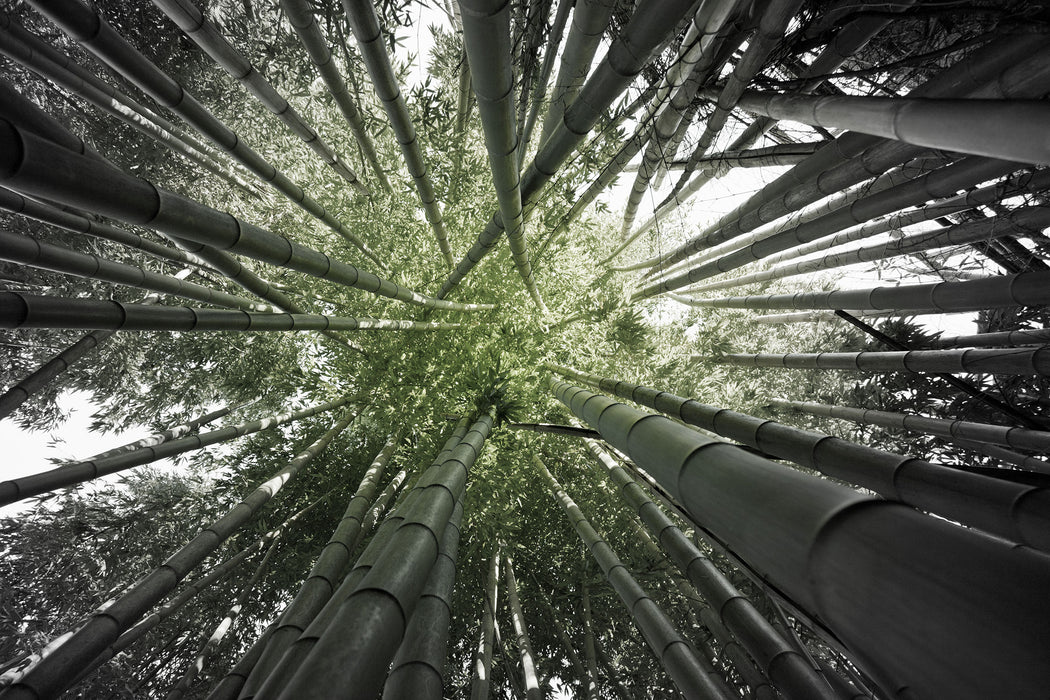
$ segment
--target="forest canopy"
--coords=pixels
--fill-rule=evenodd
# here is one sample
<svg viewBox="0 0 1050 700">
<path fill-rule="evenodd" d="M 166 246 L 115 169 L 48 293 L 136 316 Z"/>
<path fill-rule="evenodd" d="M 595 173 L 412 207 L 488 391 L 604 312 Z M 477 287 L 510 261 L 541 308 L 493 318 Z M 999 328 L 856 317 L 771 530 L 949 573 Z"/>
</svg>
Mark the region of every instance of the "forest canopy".
<svg viewBox="0 0 1050 700">
<path fill-rule="evenodd" d="M 62 432 L 61 398 L 75 391 L 92 405 L 93 431 L 143 430 L 143 440 L 0 483 L 0 505 L 19 504 L 0 524 L 0 697 L 403 698 L 567 697 L 812 698 L 1038 697 L 1045 692 L 1050 536 L 1047 330 L 1050 47 L 1046 7 L 1032 2 L 863 3 L 814 0 L 437 0 L 433 2 L 9 0 L 0 15 L 0 417 L 39 437 Z"/>
</svg>

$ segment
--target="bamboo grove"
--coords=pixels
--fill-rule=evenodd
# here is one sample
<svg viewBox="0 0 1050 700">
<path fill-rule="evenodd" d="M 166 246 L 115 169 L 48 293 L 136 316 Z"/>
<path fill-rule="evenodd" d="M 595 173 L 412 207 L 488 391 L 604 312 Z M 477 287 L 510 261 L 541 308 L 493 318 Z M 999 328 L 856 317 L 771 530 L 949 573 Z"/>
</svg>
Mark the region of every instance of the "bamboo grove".
<svg viewBox="0 0 1050 700">
<path fill-rule="evenodd" d="M 91 405 L 93 431 L 135 433 L 129 443 L 34 470 L 8 449 L 0 476 L 0 699 L 73 697 L 258 698 L 789 698 L 1040 698 L 1050 686 L 1050 315 L 1050 140 L 1050 11 L 1040 1 L 890 2 L 814 0 L 442 0 L 432 3 L 191 0 L 8 0 L 0 13 L 0 336 L 4 356 L 0 419 L 45 444 L 72 405 Z"/>
</svg>

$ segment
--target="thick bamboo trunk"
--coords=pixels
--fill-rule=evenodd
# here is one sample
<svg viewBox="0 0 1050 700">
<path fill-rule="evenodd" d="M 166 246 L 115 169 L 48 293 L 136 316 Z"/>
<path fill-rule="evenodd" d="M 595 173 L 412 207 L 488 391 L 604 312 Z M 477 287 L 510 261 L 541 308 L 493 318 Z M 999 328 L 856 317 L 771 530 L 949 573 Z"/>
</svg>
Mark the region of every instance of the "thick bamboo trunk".
<svg viewBox="0 0 1050 700">
<path fill-rule="evenodd" d="M 276 116 L 327 165 L 362 194 L 371 194 L 353 171 L 335 152 L 258 70 L 251 62 L 244 58 L 190 0 L 154 0 L 154 4 L 229 75 L 236 80 L 265 107 Z"/>
<path fill-rule="evenodd" d="M 16 684 L 9 686 L 0 696 L 8 698 L 52 698 L 60 694 L 77 675 L 149 609 L 163 598 L 195 567 L 252 517 L 268 502 L 314 457 L 324 449 L 356 417 L 357 409 L 351 409 L 326 433 L 301 452 L 281 470 L 254 489 L 247 497 L 225 515 L 207 527 L 158 567 L 144 577 L 112 605 L 95 615 Z"/>
<path fill-rule="evenodd" d="M 568 495 L 535 454 L 532 459 L 538 471 L 546 480 L 553 495 L 623 603 L 649 646 L 674 683 L 686 697 L 725 700 L 734 697 L 723 684 L 716 684 L 700 663 L 690 645 L 674 627 L 672 622 L 634 578 L 609 546 L 592 527 L 573 500 Z"/>
<path fill-rule="evenodd" d="M 254 174 L 351 243 L 383 270 L 384 264 L 359 237 L 348 229 L 300 187 L 263 158 L 213 115 L 185 89 L 138 52 L 92 9 L 73 0 L 36 0 L 34 7 L 84 47 L 133 83 L 160 104 L 172 110 Z"/>
<path fill-rule="evenodd" d="M 367 531 L 364 524 L 383 473 L 397 447 L 400 435 L 391 435 L 363 476 L 354 495 L 349 501 L 342 516 L 295 596 L 280 615 L 267 642 L 259 652 L 259 658 L 247 678 L 240 695 L 252 698 L 283 655 L 323 608 L 339 585 L 340 579 L 363 536 Z"/>
<path fill-rule="evenodd" d="M 574 380 L 665 413 L 704 430 L 708 430 L 779 459 L 785 459 L 843 481 L 868 488 L 882 496 L 1045 551 L 1050 551 L 1050 495 L 1041 489 L 1011 484 L 986 476 L 966 474 L 952 468 L 850 442 L 821 433 L 809 431 L 679 397 L 669 393 L 555 366 L 554 370 Z M 1012 446 L 1041 450 L 1050 449 L 1050 432 L 933 419 L 773 399 L 770 405 L 780 409 L 794 408 L 805 412 L 952 437 L 975 438 L 991 443 L 996 433 L 1001 441 L 1014 434 Z"/>
<path fill-rule="evenodd" d="M 490 555 L 488 576 L 482 602 L 482 612 L 479 645 L 475 656 L 474 669 L 471 686 L 471 700 L 488 700 L 490 696 L 492 665 L 493 639 L 495 628 L 495 614 L 498 604 L 498 594 L 500 563 L 499 550 L 497 546 Z"/>
<path fill-rule="evenodd" d="M 388 193 L 392 191 L 388 178 L 379 163 L 375 147 L 365 125 L 362 117 L 333 59 L 331 51 L 314 18 L 312 7 L 304 0 L 281 0 L 281 7 L 304 46 L 343 116 L 346 120 L 364 157 L 384 189 Z"/>
<path fill-rule="evenodd" d="M 545 694 L 541 690 L 533 651 L 518 593 L 512 558 L 508 555 L 504 557 L 504 568 L 506 579 L 506 586 L 507 598 L 520 659 L 524 681 L 526 700 L 543 700 Z"/>
<path fill-rule="evenodd" d="M 587 136 L 601 115 L 638 75 L 650 57 L 674 31 L 678 22 L 693 5 L 689 0 L 655 0 L 647 12 L 635 14 L 581 90 L 579 98 L 566 110 L 561 122 L 549 137 L 543 141 L 536 156 L 527 169 L 521 183 L 522 204 L 526 213 L 536 204 L 544 187 Z M 444 299 L 494 246 L 502 233 L 501 220 L 494 217 L 443 284 L 437 296 Z"/>
<path fill-rule="evenodd" d="M 464 41 L 472 75 L 472 85 L 478 100 L 478 106 L 503 228 L 506 232 L 515 267 L 532 299 L 541 312 L 546 313 L 546 309 L 536 285 L 525 239 L 519 173 L 519 150 L 522 146 L 518 139 L 514 110 L 514 83 L 509 18 L 510 0 L 459 0 L 463 19 Z"/>
<path fill-rule="evenodd" d="M 0 120 L 0 154 L 4 155 L 0 184 L 23 193 L 37 195 L 131 223 L 144 224 L 171 236 L 233 252 L 351 287 L 362 289 L 387 297 L 435 308 L 461 310 L 472 306 L 430 299 L 302 245 L 194 201 L 164 190 L 102 162 L 69 151 L 47 140 Z"/>
<path fill-rule="evenodd" d="M 419 495 L 404 507 L 403 522 L 392 533 L 383 554 L 352 589 L 344 596 L 345 583 L 289 652 L 309 649 L 289 678 L 278 678 L 277 668 L 260 690 L 257 697 L 304 698 L 327 697 L 327 690 L 335 686 L 346 690 L 349 697 L 372 700 L 381 690 L 387 669 L 404 637 L 407 626 L 438 555 L 438 545 L 457 502 L 464 493 L 468 471 L 481 450 L 493 424 L 493 416 L 487 415 L 478 419 L 446 459 L 426 471 L 413 491 Z M 316 635 L 316 627 L 325 627 L 320 634 Z M 371 544 L 362 557 L 374 548 Z"/>
<path fill-rule="evenodd" d="M 427 219 L 432 229 L 446 263 L 451 267 L 454 262 L 445 230 L 441 212 L 421 149 L 417 139 L 417 135 L 387 53 L 375 9 L 369 0 L 343 0 L 342 5 L 378 97 L 382 103 L 395 137 L 400 145 L 408 171 L 413 179 Z"/>
<path fill-rule="evenodd" d="M 884 686 L 909 689 L 917 696 L 965 698 L 1000 696 L 1035 699 L 1050 680 L 1050 670 L 1038 660 L 1050 653 L 1050 641 L 1038 621 L 1050 613 L 1045 591 L 1050 582 L 1050 557 L 916 512 L 905 505 L 866 497 L 854 491 L 784 467 L 728 444 L 712 441 L 668 419 L 634 410 L 600 395 L 552 380 L 554 395 L 661 484 L 700 523 L 805 610 L 816 614 Z M 915 610 L 923 610 L 923 635 L 914 634 Z M 991 633 L 998 642 L 993 650 L 983 643 Z M 1005 581 L 1011 595 L 1002 596 Z"/>
<path fill-rule="evenodd" d="M 663 512 L 645 493 L 634 480 L 596 441 L 588 440 L 588 448 L 612 480 L 619 492 L 653 535 L 658 538 L 667 557 L 673 561 L 714 611 L 716 618 L 733 632 L 785 697 L 798 700 L 817 699 L 834 700 L 829 687 L 774 629 L 754 606 Z"/>
<path fill-rule="evenodd" d="M 50 470 L 11 480 L 0 482 L 0 505 L 5 505 L 36 495 L 89 480 L 200 448 L 232 439 L 318 414 L 346 404 L 351 399 L 343 398 L 296 412 L 277 415 L 202 434 L 187 437 L 103 458 L 72 463 Z"/>
</svg>

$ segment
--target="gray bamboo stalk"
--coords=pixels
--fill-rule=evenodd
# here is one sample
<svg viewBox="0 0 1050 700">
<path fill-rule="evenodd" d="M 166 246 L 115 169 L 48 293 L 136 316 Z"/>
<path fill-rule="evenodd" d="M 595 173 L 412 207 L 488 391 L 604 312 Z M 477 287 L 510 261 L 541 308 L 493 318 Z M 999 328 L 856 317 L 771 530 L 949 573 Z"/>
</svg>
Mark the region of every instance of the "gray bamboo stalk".
<svg viewBox="0 0 1050 700">
<path fill-rule="evenodd" d="M 233 186 L 257 197 L 257 192 L 234 171 L 222 163 L 216 153 L 159 115 L 139 104 L 73 62 L 26 30 L 8 16 L 0 14 L 0 52 L 72 94 L 143 133 L 169 149 L 197 163 Z"/>
<path fill-rule="evenodd" d="M 114 331 L 91 331 L 43 364 L 27 376 L 6 390 L 0 397 L 0 420 L 8 417 L 31 397 L 50 384 L 73 364 L 107 340 Z"/>
<path fill-rule="evenodd" d="M 272 633 L 273 624 L 265 628 L 259 638 L 210 691 L 206 700 L 237 700 L 238 696 L 246 678 L 258 662 L 259 657 L 266 642 Z"/>
<path fill-rule="evenodd" d="M 936 313 L 950 313 L 1017 306 L 1037 306 L 1050 303 L 1050 272 L 1042 271 L 988 277 L 974 280 L 880 287 L 852 290 L 835 290 L 823 292 L 805 292 L 794 294 L 760 295 L 711 299 L 698 299 L 676 296 L 678 300 L 691 306 L 713 308 L 770 309 L 797 309 L 924 310 L 934 309 Z M 1038 217 L 1045 216 L 1046 210 L 1037 212 Z"/>
<path fill-rule="evenodd" d="M 259 653 L 259 658 L 245 681 L 241 695 L 252 698 L 286 650 L 291 646 L 329 600 L 339 584 L 339 580 L 367 529 L 362 526 L 374 499 L 383 472 L 397 448 L 400 435 L 391 435 L 363 476 L 355 493 L 348 503 L 336 527 L 295 596 L 280 615 L 268 640 Z"/>
<path fill-rule="evenodd" d="M 257 487 L 228 513 L 207 527 L 158 567 L 144 577 L 112 605 L 94 616 L 81 628 L 55 649 L 17 683 L 8 687 L 0 695 L 9 698 L 52 698 L 61 693 L 82 669 L 114 642 L 149 609 L 174 589 L 178 583 L 241 526 L 247 522 L 268 502 L 314 457 L 324 449 L 356 416 L 356 409 L 351 409 L 326 433 L 301 452 L 283 468 Z M 337 403 L 345 403 L 347 399 L 340 399 Z"/>
<path fill-rule="evenodd" d="M 167 275 L 146 270 L 139 266 L 114 261 L 91 254 L 78 252 L 65 247 L 41 241 L 34 237 L 0 230 L 0 259 L 28 266 L 165 294 L 169 294 L 210 304 L 248 311 L 273 311 L 274 307 L 256 302 Z"/>
<path fill-rule="evenodd" d="M 238 697 L 244 700 L 257 696 L 274 696 L 284 688 L 330 624 L 334 613 L 345 599 L 352 593 L 380 559 L 387 555 L 386 549 L 393 534 L 405 520 L 405 513 L 419 499 L 421 492 L 413 487 L 404 493 L 398 504 L 384 519 L 350 570 L 343 578 L 336 591 L 306 629 L 267 674 L 264 684 L 252 696 L 246 688 Z M 456 427 L 432 463 L 431 467 L 443 464 L 462 440 L 468 430 L 468 422 L 464 418 Z M 376 511 L 375 506 L 369 513 Z"/>
<path fill-rule="evenodd" d="M 7 157 L 0 158 L 0 184 L 26 194 L 37 195 L 133 223 L 145 224 L 168 235 L 254 258 L 261 261 L 293 269 L 315 277 L 407 302 L 442 309 L 461 310 L 489 308 L 484 305 L 464 305 L 426 297 L 278 235 L 196 202 L 165 190 L 104 163 L 75 153 L 0 119 L 0 154 Z"/>
<path fill-rule="evenodd" d="M 969 347 L 981 347 L 1037 345 L 1050 343 L 1050 329 L 1025 329 L 1021 330 L 941 337 L 931 341 L 927 344 L 927 348 L 938 349 Z"/>
<path fill-rule="evenodd" d="M 501 220 L 508 239 L 515 267 L 532 299 L 542 313 L 548 312 L 536 285 L 525 239 L 519 175 L 519 150 L 523 145 L 518 142 L 514 110 L 514 82 L 510 33 L 510 0 L 459 0 L 463 22 L 465 47 L 470 66 L 473 89 L 477 98 Z"/>
<path fill-rule="evenodd" d="M 558 612 L 551 603 L 546 593 L 533 576 L 534 593 L 538 595 L 541 603 L 548 612 L 553 623 L 554 630 L 558 637 L 569 661 L 584 690 L 584 697 L 589 698 L 590 686 L 588 682 L 588 672 L 581 661 L 574 644 L 565 627 Z"/>
<path fill-rule="evenodd" d="M 167 442 L 134 450 L 109 457 L 72 463 L 24 477 L 0 482 L 0 505 L 6 505 L 36 495 L 89 480 L 207 446 L 232 439 L 318 414 L 346 404 L 351 399 L 343 398 L 294 412 L 281 414 Z"/>
<path fill-rule="evenodd" d="M 1042 165 L 1050 164 L 1050 144 L 1045 143 L 1041 126 L 1050 118 L 1050 106 L 1039 100 L 950 99 L 781 95 L 748 90 L 739 98 L 738 106 L 747 111 L 778 120 L 789 120 L 827 128 L 844 129 L 926 147 Z"/>
<path fill-rule="evenodd" d="M 576 99 L 587 77 L 601 38 L 609 24 L 615 3 L 608 0 L 577 0 L 563 51 L 549 106 L 541 130 L 538 143 L 541 148 L 561 123 L 565 112 Z"/>
<path fill-rule="evenodd" d="M 805 611 L 817 615 L 883 685 L 933 697 L 981 698 L 1006 692 L 1012 697 L 1037 698 L 1050 673 L 1038 660 L 1050 652 L 1042 627 L 1032 624 L 1034 610 L 1050 612 L 1044 589 L 1050 584 L 1050 561 L 1044 554 L 919 513 L 906 505 L 874 498 L 775 463 L 734 446 L 709 439 L 669 419 L 637 411 L 598 394 L 551 379 L 553 394 L 663 486 L 688 514 Z M 929 634 L 920 641 L 911 632 L 915 609 L 923 609 Z M 981 643 L 991 632 L 999 642 L 993 651 Z M 1003 581 L 1010 581 L 1010 596 L 1001 596 Z M 952 658 L 950 667 L 936 660 Z M 863 591 L 863 605 L 854 595 Z"/>
<path fill-rule="evenodd" d="M 529 424 L 513 423 L 506 426 L 512 429 L 521 430 L 525 430 L 533 432 L 565 435 L 579 437 L 599 437 L 595 430 L 573 426 L 550 424 Z"/>
<path fill-rule="evenodd" d="M 404 637 L 407 625 L 438 554 L 438 544 L 465 486 L 468 471 L 480 452 L 493 425 L 493 416 L 486 415 L 479 418 L 443 463 L 433 465 L 423 475 L 412 492 L 420 494 L 403 511 L 404 520 L 391 535 L 383 554 L 346 597 L 337 593 L 297 642 L 298 647 L 308 646 L 309 651 L 289 678 L 277 680 L 277 668 L 256 696 L 304 699 L 326 697 L 330 688 L 341 688 L 351 697 L 372 700 L 381 690 L 389 665 Z M 325 628 L 318 638 L 311 632 L 320 620 Z M 284 688 L 270 690 L 270 680 L 275 680 Z"/>
<path fill-rule="evenodd" d="M 350 231 L 319 203 L 250 147 L 234 132 L 216 118 L 182 86 L 146 59 L 123 38 L 94 10 L 73 0 L 34 0 L 34 7 L 79 43 L 162 105 L 176 113 L 250 171 L 351 243 L 383 270 L 384 264 L 357 235 Z"/>
<path fill-rule="evenodd" d="M 190 690 L 195 679 L 205 667 L 225 637 L 234 630 L 241 616 L 242 611 L 253 591 L 268 569 L 279 542 L 281 533 L 278 533 L 269 544 L 264 555 L 249 579 L 241 588 L 229 610 L 197 652 L 195 657 L 180 679 L 166 696 L 166 700 L 180 700 Z"/>
<path fill-rule="evenodd" d="M 512 557 L 508 554 L 504 559 L 504 570 L 506 578 L 506 585 L 508 605 L 510 611 L 523 673 L 526 700 L 543 700 L 544 694 L 539 685 L 539 678 L 536 667 L 534 654 L 528 633 L 524 615 L 519 599 L 516 578 L 514 573 Z"/>
<path fill-rule="evenodd" d="M 575 4 L 574 0 L 559 0 L 558 9 L 544 45 L 544 59 L 538 75 L 528 115 L 523 128 L 519 156 L 523 159 L 529 144 L 542 105 L 544 100 L 553 70 L 554 64 L 560 48 L 566 24 Z"/>
<path fill-rule="evenodd" d="M 582 624 L 584 633 L 584 650 L 587 671 L 586 686 L 584 696 L 586 700 L 596 700 L 598 696 L 598 685 L 597 654 L 594 633 L 592 627 L 592 616 L 589 587 L 584 576 L 581 581 Z"/>
<path fill-rule="evenodd" d="M 719 0 L 701 3 L 682 42 L 677 60 L 661 83 L 675 93 L 656 118 L 652 128 L 652 136 L 646 147 L 626 204 L 620 236 L 625 239 L 630 232 L 643 197 L 659 168 L 659 164 L 673 155 L 669 153 L 669 144 L 699 89 L 715 68 L 716 54 L 729 33 L 731 22 L 739 4 L 738 0 Z"/>
<path fill-rule="evenodd" d="M 1002 463 L 1013 464 L 1020 467 L 1026 471 L 1030 471 L 1050 475 L 1050 462 L 1021 454 L 992 444 L 952 438 L 945 438 L 950 442 L 971 451 L 988 456 Z M 990 476 L 1014 476 L 1000 469 Z"/>
<path fill-rule="evenodd" d="M 920 253 L 926 251 L 965 245 L 1010 236 L 1030 236 L 1038 233 L 1050 223 L 1050 207 L 1022 207 L 999 216 L 977 219 L 959 224 L 897 237 L 887 242 L 829 254 L 820 258 L 774 267 L 763 271 L 742 276 L 729 281 L 705 284 L 682 292 L 694 293 L 734 287 L 830 270 L 835 268 Z M 887 222 L 875 222 L 883 225 L 875 228 L 885 226 Z"/>
<path fill-rule="evenodd" d="M 915 415 L 822 404 L 814 402 L 803 402 L 772 398 L 769 405 L 774 409 L 783 411 L 792 410 L 804 413 L 841 419 L 864 425 L 876 425 L 893 429 L 923 433 L 954 439 L 996 444 L 1043 453 L 1050 451 L 1050 432 L 1030 429 L 958 420 L 939 419 Z"/>
<path fill-rule="evenodd" d="M 138 440 L 103 452 L 87 458 L 93 460 L 111 457 L 138 449 L 156 445 L 186 436 L 195 431 L 200 427 L 211 423 L 227 415 L 242 406 L 227 406 L 202 415 L 181 424 L 176 425 Z"/>
<path fill-rule="evenodd" d="M 495 614 L 498 604 L 498 596 L 500 561 L 499 547 L 494 547 L 489 563 L 488 577 L 482 600 L 482 612 L 479 644 L 475 659 L 471 687 L 471 700 L 488 700 L 490 695 L 492 664 L 493 640 L 495 628 Z"/>
<path fill-rule="evenodd" d="M 823 698 L 833 700 L 834 696 L 823 680 L 812 669 L 807 660 L 796 653 L 765 619 L 754 606 L 672 521 L 663 512 L 645 493 L 628 473 L 595 440 L 587 440 L 587 448 L 612 480 L 622 496 L 663 548 L 661 555 L 671 558 L 712 609 L 717 620 L 728 627 L 760 665 L 764 675 L 770 678 L 785 697 L 800 700 Z"/>
<path fill-rule="evenodd" d="M 952 373 L 986 373 L 990 374 L 1050 376 L 1050 348 L 1043 346 L 1034 349 L 1024 348 L 946 350 L 895 352 L 867 352 L 776 354 L 732 354 L 721 357 L 692 356 L 693 360 L 752 367 L 800 368 L 809 369 L 840 369 L 860 371 L 883 372 L 899 371 L 920 373 L 937 372 Z"/>
<path fill-rule="evenodd" d="M 445 666 L 451 619 L 452 591 L 454 585 L 463 505 L 461 500 L 457 504 L 443 536 L 437 560 L 406 630 L 405 639 L 394 658 L 383 691 L 383 697 L 392 700 L 407 698 L 422 700 L 441 700 L 444 696 L 443 670 Z"/>
<path fill-rule="evenodd" d="M 825 142 L 801 142 L 799 143 L 780 144 L 754 149 L 727 150 L 712 156 L 703 158 L 698 162 L 698 166 L 724 165 L 733 168 L 753 168 L 789 165 L 797 164 L 823 146 Z M 664 164 L 668 170 L 684 170 L 687 161 L 674 160 Z M 638 166 L 628 166 L 625 170 L 630 171 Z"/>
<path fill-rule="evenodd" d="M 275 332 L 294 330 L 344 331 L 359 330 L 401 330 L 420 331 L 460 329 L 464 324 L 455 323 L 342 317 L 310 314 L 258 313 L 184 307 L 153 306 L 99 300 L 33 296 L 14 292 L 0 292 L 0 328 L 77 328 L 103 330 L 225 331 L 229 330 Z"/>
<path fill-rule="evenodd" d="M 594 529 L 577 506 L 534 452 L 532 458 L 537 470 L 546 480 L 553 495 L 623 603 L 649 646 L 674 683 L 685 696 L 691 698 L 713 698 L 727 700 L 732 697 L 725 688 L 715 684 L 702 666 L 688 642 L 675 629 L 672 622 L 639 584 L 609 546 Z"/>
<path fill-rule="evenodd" d="M 343 0 L 343 7 L 378 97 L 383 105 L 394 134 L 401 147 L 407 168 L 414 181 L 427 218 L 435 235 L 441 252 L 447 264 L 452 267 L 454 262 L 440 210 L 411 118 L 391 65 L 383 40 L 378 18 L 372 3 L 367 0 Z"/>
<path fill-rule="evenodd" d="M 581 90 L 580 97 L 566 111 L 560 123 L 548 139 L 542 141 L 539 150 L 522 179 L 521 192 L 523 208 L 527 212 L 537 203 L 544 187 L 568 158 L 582 143 L 601 115 L 638 75 L 650 57 L 675 29 L 678 22 L 692 7 L 690 0 L 655 0 L 647 12 L 635 14 Z M 495 245 L 502 233 L 498 218 L 494 217 L 480 234 L 470 249 L 443 284 L 437 296 L 444 299 Z"/>
<path fill-rule="evenodd" d="M 699 613 L 701 622 L 710 631 L 721 647 L 722 655 L 726 657 L 737 671 L 750 690 L 750 697 L 754 700 L 776 700 L 780 697 L 774 687 L 743 648 L 721 622 L 715 612 L 709 607 L 703 607 Z"/>
<path fill-rule="evenodd" d="M 323 139 L 318 133 L 272 85 L 251 62 L 242 55 L 236 49 L 190 0 L 154 0 L 154 4 L 229 75 L 236 80 L 265 107 L 274 114 L 327 165 L 348 183 L 363 194 L 371 194 L 353 171 Z"/>
<path fill-rule="evenodd" d="M 764 452 L 773 457 L 785 459 L 843 481 L 863 486 L 885 497 L 1045 551 L 1050 551 L 1048 492 L 975 474 L 964 474 L 952 468 L 842 440 L 838 438 L 698 402 L 654 389 L 583 373 L 555 365 L 554 370 L 574 380 L 666 413 L 684 422 Z M 780 409 L 793 408 L 807 412 L 841 411 L 855 421 L 871 412 L 873 419 L 890 421 L 876 424 L 954 437 L 968 437 L 991 443 L 991 435 L 1016 435 L 1015 441 L 1027 448 L 1043 450 L 1050 446 L 1050 432 L 958 422 L 786 401 L 776 399 L 770 405 Z"/>
<path fill-rule="evenodd" d="M 842 320 L 833 312 L 827 311 L 813 311 L 811 312 L 804 312 L 751 316 L 748 321 L 755 323 L 770 324 L 830 321 L 838 322 Z M 881 310 L 877 311 L 863 310 L 845 310 L 852 315 L 856 317 L 898 317 L 940 313 L 934 309 L 926 310 Z"/>
<path fill-rule="evenodd" d="M 847 207 L 841 207 L 821 217 L 808 221 L 755 242 L 744 248 L 707 263 L 702 264 L 676 276 L 648 285 L 633 295 L 637 299 L 647 298 L 663 291 L 671 291 L 740 267 L 746 264 L 811 241 L 832 235 L 847 228 L 930 200 L 952 196 L 961 189 L 1010 173 L 1018 169 L 1018 163 L 988 159 L 981 157 L 969 157 L 878 193 L 857 200 Z"/>
<path fill-rule="evenodd" d="M 765 187 L 731 212 L 676 249 L 667 253 L 654 271 L 688 258 L 696 252 L 744 234 L 825 196 L 826 192 L 835 192 L 881 174 L 893 166 L 911 159 L 924 152 L 922 148 L 894 141 L 888 142 L 874 136 L 845 133 Z M 910 93 L 911 97 L 986 97 L 993 94 L 1014 98 L 1032 97 L 1045 91 L 1040 65 L 1046 60 L 1041 54 L 1042 42 L 1033 36 L 1010 36 L 990 43 L 949 68 L 942 71 Z"/>
<path fill-rule="evenodd" d="M 715 109 L 705 122 L 705 129 L 698 141 L 682 175 L 665 201 L 671 200 L 686 186 L 700 159 L 705 155 L 721 132 L 746 87 L 764 66 L 772 50 L 783 38 L 788 24 L 801 4 L 799 0 L 774 0 L 764 7 L 755 33 L 750 39 L 747 48 L 715 99 Z"/>
<path fill-rule="evenodd" d="M 374 145 L 361 115 L 334 60 L 330 49 L 315 20 L 311 6 L 304 0 L 281 0 L 281 7 L 307 51 L 311 61 L 317 69 L 350 128 L 366 160 L 385 191 L 392 192 L 391 186 L 386 174 L 380 165 Z"/>
</svg>

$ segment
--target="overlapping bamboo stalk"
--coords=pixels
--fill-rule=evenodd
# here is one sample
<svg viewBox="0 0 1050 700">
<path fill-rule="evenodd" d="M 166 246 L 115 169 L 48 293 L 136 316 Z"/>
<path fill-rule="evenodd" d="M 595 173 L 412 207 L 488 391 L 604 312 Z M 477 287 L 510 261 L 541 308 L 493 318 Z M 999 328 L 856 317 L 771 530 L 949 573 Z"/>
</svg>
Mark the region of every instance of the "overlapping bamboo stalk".
<svg viewBox="0 0 1050 700">
<path fill-rule="evenodd" d="M 836 369 L 873 372 L 958 373 L 1050 376 L 1050 346 L 1041 346 L 1036 348 L 970 349 L 958 350 L 932 350 L 897 352 L 854 352 L 775 354 L 731 354 L 719 357 L 690 356 L 695 361 L 751 367 L 797 368 L 806 369 Z"/>
<path fill-rule="evenodd" d="M 967 335 L 939 337 L 929 342 L 926 346 L 932 349 L 942 349 L 968 347 L 981 347 L 1035 345 L 1050 343 L 1050 329 L 1025 329 L 1021 330 L 983 333 Z"/>
<path fill-rule="evenodd" d="M 301 452 L 283 468 L 257 487 L 243 500 L 220 519 L 212 523 L 158 567 L 144 577 L 119 599 L 103 611 L 94 615 L 89 621 L 43 659 L 18 682 L 8 687 L 2 694 L 10 698 L 42 698 L 58 696 L 80 672 L 153 606 L 174 589 L 183 578 L 240 527 L 247 522 L 344 429 L 354 420 L 357 409 L 350 409 L 331 429 Z M 338 403 L 346 403 L 347 399 L 340 399 Z"/>
<path fill-rule="evenodd" d="M 301 188 L 262 157 L 212 114 L 178 83 L 150 62 L 135 49 L 94 10 L 73 0 L 35 0 L 33 6 L 79 43 L 162 105 L 172 110 L 254 174 L 351 243 L 383 270 L 384 264 L 365 243 Z"/>
<path fill-rule="evenodd" d="M 933 697 L 982 698 L 1004 692 L 1016 697 L 1037 698 L 1050 673 L 1038 660 L 1050 652 L 1050 643 L 1036 619 L 1050 613 L 1044 590 L 1050 583 L 1050 557 L 928 516 L 898 503 L 875 499 L 772 462 L 731 445 L 713 441 L 666 418 L 637 411 L 601 395 L 551 379 L 554 395 L 661 484 L 695 519 L 806 611 L 816 614 L 854 654 L 862 668 L 874 674 L 882 685 Z M 914 635 L 915 610 L 922 610 L 926 635 Z M 994 631 L 1003 644 L 993 649 L 982 643 Z M 1011 595 L 1002 596 L 1002 580 L 1011 580 Z"/>
<path fill-rule="evenodd" d="M 493 643 L 495 628 L 495 616 L 498 603 L 500 561 L 499 548 L 494 548 L 488 563 L 488 575 L 482 600 L 482 614 L 480 628 L 480 636 L 474 662 L 474 667 L 471 685 L 471 700 L 489 700 L 491 684 Z"/>
<path fill-rule="evenodd" d="M 566 24 L 575 4 L 574 0 L 559 0 L 557 11 L 544 45 L 544 58 L 536 80 L 536 84 L 526 120 L 522 130 L 522 135 L 519 151 L 519 167 L 529 145 L 531 138 L 541 107 L 544 103 L 554 64 L 560 48 Z"/>
<path fill-rule="evenodd" d="M 522 607 L 519 599 L 517 581 L 514 570 L 512 557 L 505 555 L 503 561 L 508 605 L 511 615 L 516 644 L 521 663 L 526 700 L 543 700 L 543 693 L 540 688 L 540 679 L 537 672 L 535 658 Z"/>
<path fill-rule="evenodd" d="M 343 7 L 378 97 L 382 103 L 395 136 L 401 147 L 407 168 L 413 179 L 427 219 L 432 229 L 446 263 L 451 267 L 454 263 L 441 212 L 408 109 L 400 89 L 384 44 L 378 18 L 372 3 L 367 0 L 343 0 Z"/>
<path fill-rule="evenodd" d="M 145 447 L 153 446 L 176 439 L 181 438 L 197 430 L 202 426 L 207 425 L 227 415 L 233 411 L 243 407 L 243 406 L 226 406 L 199 416 L 181 424 L 176 425 L 127 444 L 108 450 L 87 458 L 91 460 L 111 457 Z"/>
</svg>

